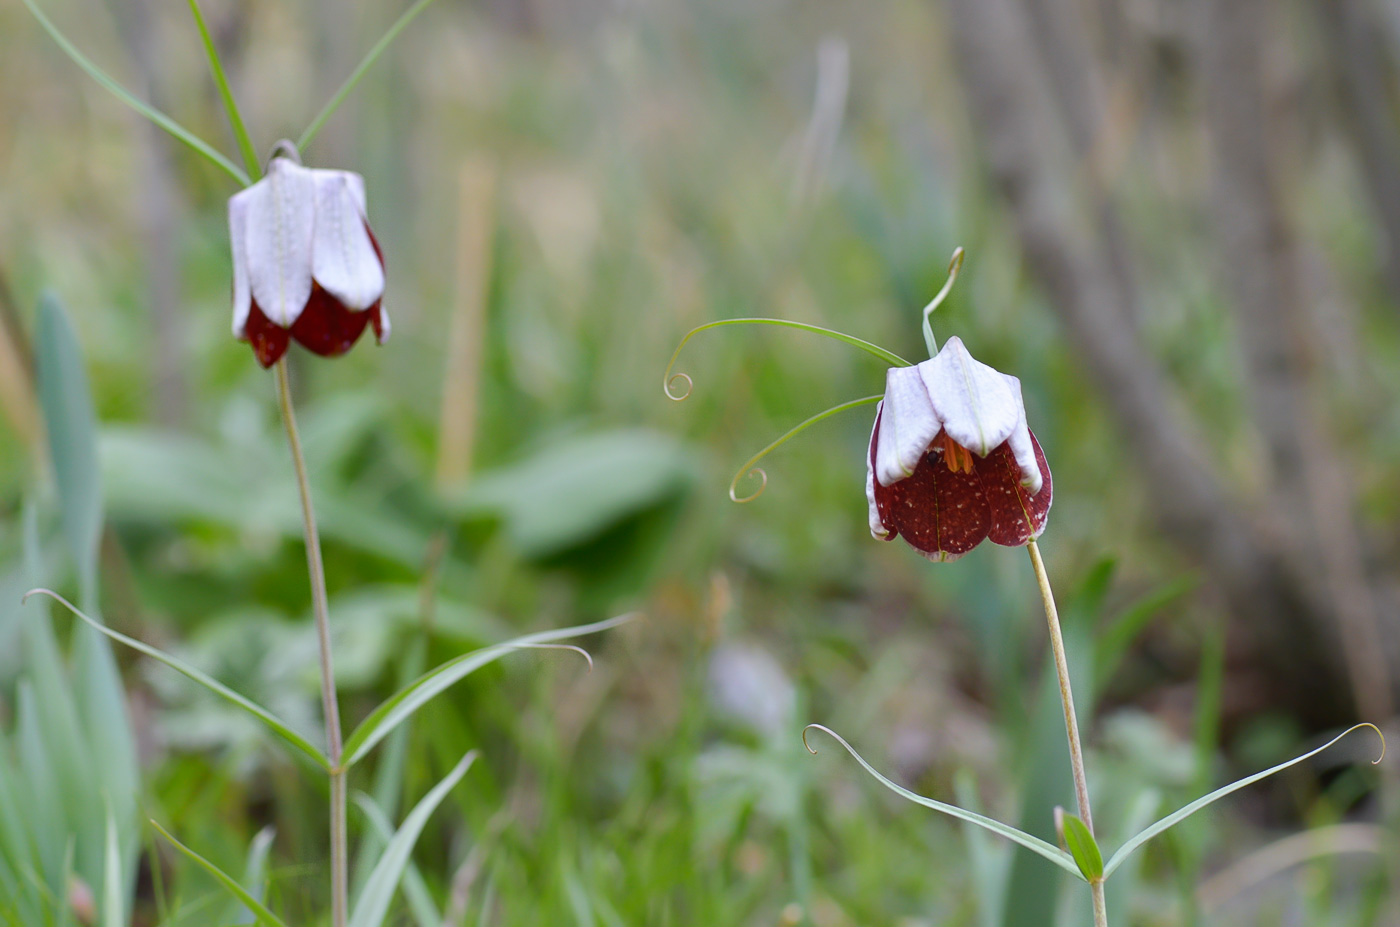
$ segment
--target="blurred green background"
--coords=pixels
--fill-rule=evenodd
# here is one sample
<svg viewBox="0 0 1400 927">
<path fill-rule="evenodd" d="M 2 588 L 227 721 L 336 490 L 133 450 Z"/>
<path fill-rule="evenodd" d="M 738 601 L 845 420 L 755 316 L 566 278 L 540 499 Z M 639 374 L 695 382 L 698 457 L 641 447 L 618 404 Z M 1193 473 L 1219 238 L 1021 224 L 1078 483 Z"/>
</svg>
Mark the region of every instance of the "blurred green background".
<svg viewBox="0 0 1400 927">
<path fill-rule="evenodd" d="M 1286 759 L 1351 720 L 1388 722 L 1400 678 L 1397 594 L 1400 300 L 1400 10 L 1391 2 L 964 0 L 942 2 L 438 0 L 398 40 L 307 152 L 307 164 L 361 171 L 388 270 L 392 341 L 328 362 L 293 349 L 292 369 L 325 544 L 342 709 L 352 723 L 423 667 L 512 634 L 640 611 L 645 618 L 592 641 L 593 671 L 567 652 L 522 652 L 458 685 L 353 781 L 396 818 L 472 746 L 483 756 L 428 826 L 397 923 L 524 925 L 1034 925 L 1087 922 L 1087 899 L 1052 869 L 883 792 L 831 743 L 810 757 L 799 737 L 806 722 L 830 724 L 897 781 L 1054 837 L 1050 809 L 1072 794 L 1037 593 L 1024 553 L 986 545 L 951 566 L 869 539 L 863 488 L 869 409 L 824 422 L 767 459 L 767 492 L 746 506 L 725 499 L 740 462 L 807 415 L 883 388 L 879 362 L 834 342 L 780 329 L 730 328 L 698 335 L 679 360 L 695 391 L 677 405 L 660 389 L 664 364 L 687 329 L 721 317 L 774 316 L 836 328 L 920 360 L 919 315 L 960 244 L 968 260 L 933 329 L 1022 380 L 1029 417 L 1054 471 L 1056 501 L 1043 542 L 1078 670 L 1099 830 L 1106 845 L 1217 784 Z M 228 178 L 129 111 L 65 59 L 18 0 L 0 0 L 0 707 L 8 769 L 23 766 L 22 690 L 65 687 L 40 602 L 18 607 L 18 592 L 43 581 L 78 594 L 81 569 L 61 544 L 62 483 L 55 483 L 36 380 L 40 292 L 51 289 L 71 320 L 96 411 L 103 527 L 95 602 L 115 629 L 171 650 L 319 739 L 320 718 L 300 518 L 270 377 L 229 334 Z M 1400 924 L 1397 779 L 1363 739 L 1223 803 L 1141 854 L 1110 898 L 1116 924 Z M 152 661 L 117 652 L 140 780 L 132 804 L 233 873 L 268 826 L 267 894 L 292 923 L 322 919 L 325 791 L 247 718 Z M 382 5 L 208 1 L 203 7 L 260 153 L 304 126 L 401 9 Z M 78 46 L 136 92 L 230 155 L 235 150 L 187 7 L 140 0 L 49 0 L 42 7 Z M 218 886 L 141 827 L 132 831 L 133 924 L 240 923 Z M 52 623 L 80 681 L 91 657 L 57 608 Z"/>
</svg>

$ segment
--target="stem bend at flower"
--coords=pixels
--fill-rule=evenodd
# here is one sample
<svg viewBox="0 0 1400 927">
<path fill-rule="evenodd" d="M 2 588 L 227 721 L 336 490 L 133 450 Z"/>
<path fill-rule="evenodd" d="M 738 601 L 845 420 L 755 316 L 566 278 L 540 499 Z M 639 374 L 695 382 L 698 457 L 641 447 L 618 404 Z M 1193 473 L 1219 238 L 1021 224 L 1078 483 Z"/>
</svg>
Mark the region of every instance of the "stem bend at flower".
<svg viewBox="0 0 1400 927">
<path fill-rule="evenodd" d="M 735 318 L 715 321 L 698 326 L 687 333 L 674 351 L 663 376 L 663 390 L 672 401 L 682 401 L 689 396 L 693 383 L 692 379 L 684 373 L 671 374 L 676 362 L 682 350 L 691 338 L 703 331 L 722 326 L 741 324 L 763 324 L 791 328 L 816 334 L 835 339 L 861 349 L 879 358 L 891 366 L 913 366 L 909 361 L 875 344 L 838 331 L 804 323 L 781 319 L 761 318 Z M 679 393 L 673 392 L 673 385 L 679 381 L 684 381 L 684 391 Z"/>
<path fill-rule="evenodd" d="M 729 487 L 729 497 L 736 503 L 746 503 L 752 501 L 762 494 L 767 484 L 767 474 L 762 468 L 754 467 L 762 458 L 811 426 L 838 413 L 862 406 L 879 402 L 883 396 L 872 395 L 835 406 L 813 416 L 791 429 L 750 458 L 735 475 Z M 739 482 L 750 473 L 756 473 L 760 479 L 760 485 L 753 493 L 742 497 L 737 495 Z"/>
</svg>

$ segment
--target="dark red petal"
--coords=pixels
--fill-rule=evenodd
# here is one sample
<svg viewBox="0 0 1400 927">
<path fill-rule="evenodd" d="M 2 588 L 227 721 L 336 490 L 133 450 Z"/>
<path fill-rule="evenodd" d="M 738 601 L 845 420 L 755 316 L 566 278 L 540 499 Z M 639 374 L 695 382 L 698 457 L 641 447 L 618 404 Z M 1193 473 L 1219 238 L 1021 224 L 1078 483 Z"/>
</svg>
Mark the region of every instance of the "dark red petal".
<svg viewBox="0 0 1400 927">
<path fill-rule="evenodd" d="M 1051 473 L 1039 443 L 1032 433 L 1031 438 L 1043 482 L 1040 491 L 1033 496 L 1021 483 L 1021 472 L 1008 445 L 1004 443 L 976 463 L 976 473 L 980 477 L 987 499 L 992 523 L 987 537 L 995 543 L 1005 546 L 1021 546 L 1042 533 L 1046 524 L 1053 494 Z"/>
<path fill-rule="evenodd" d="M 254 299 L 251 303 L 249 316 L 245 324 L 243 340 L 250 342 L 258 361 L 263 368 L 269 368 L 286 353 L 290 332 L 267 319 Z"/>
<path fill-rule="evenodd" d="M 950 471 L 937 454 L 925 453 L 911 475 L 886 488 L 875 480 L 874 489 L 878 515 L 885 528 L 903 537 L 907 543 L 931 559 L 946 561 L 956 559 L 971 550 L 987 537 L 991 518 L 982 484 L 976 474 Z M 872 456 L 876 442 L 872 441 Z"/>
<path fill-rule="evenodd" d="M 378 303 L 369 309 L 358 312 L 350 311 L 338 300 L 313 281 L 312 292 L 304 310 L 290 328 L 291 336 L 313 353 L 326 357 L 337 357 L 349 350 L 360 336 L 372 315 L 377 315 Z"/>
</svg>

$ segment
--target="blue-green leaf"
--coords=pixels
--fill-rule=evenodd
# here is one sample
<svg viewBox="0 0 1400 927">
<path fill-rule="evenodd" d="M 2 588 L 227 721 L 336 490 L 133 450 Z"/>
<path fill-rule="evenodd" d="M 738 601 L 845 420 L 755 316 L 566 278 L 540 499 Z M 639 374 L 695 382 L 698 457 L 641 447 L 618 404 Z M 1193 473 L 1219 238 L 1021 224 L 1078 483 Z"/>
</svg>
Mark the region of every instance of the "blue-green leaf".
<svg viewBox="0 0 1400 927">
<path fill-rule="evenodd" d="M 430 700 L 469 674 L 511 652 L 566 638 L 601 632 L 631 620 L 635 615 L 627 614 L 591 624 L 535 633 L 460 656 L 437 667 L 403 688 L 382 703 L 357 727 L 344 744 L 343 765 L 348 768 L 358 762 L 386 735 Z"/>
<path fill-rule="evenodd" d="M 41 588 L 32 590 L 25 597 L 36 594 L 49 596 L 69 609 L 77 617 L 109 638 L 147 655 L 167 665 L 253 715 L 289 744 L 311 759 L 324 769 L 329 770 L 331 765 L 320 750 L 266 709 L 220 683 L 194 667 L 143 642 L 107 628 L 85 614 L 64 598 L 51 590 Z"/>
<path fill-rule="evenodd" d="M 151 825 L 167 840 L 189 858 L 209 873 L 246 906 L 264 927 L 287 927 L 282 921 L 259 901 L 253 894 L 207 859 L 183 844 L 156 822 L 152 820 Z"/>
<path fill-rule="evenodd" d="M 1300 763 L 1327 749 L 1354 731 L 1365 727 L 1375 730 L 1382 740 L 1382 755 L 1372 763 L 1379 763 L 1384 757 L 1385 747 L 1383 734 L 1374 724 L 1364 722 L 1351 727 L 1321 746 L 1273 767 L 1236 781 L 1212 792 L 1154 823 L 1126 842 L 1110 859 L 1104 868 L 1104 878 L 1108 877 L 1133 852 L 1153 837 L 1163 832 L 1201 809 L 1238 790 Z"/>
<path fill-rule="evenodd" d="M 911 801 L 969 823 L 976 825 L 1014 842 L 1039 855 L 1080 879 L 1084 878 L 1074 860 L 1069 854 L 1048 842 L 988 817 L 920 795 L 898 785 L 875 769 L 842 737 L 823 725 L 811 724 L 806 730 L 819 730 L 829 735 L 844 747 L 870 775 L 891 791 Z"/>
</svg>

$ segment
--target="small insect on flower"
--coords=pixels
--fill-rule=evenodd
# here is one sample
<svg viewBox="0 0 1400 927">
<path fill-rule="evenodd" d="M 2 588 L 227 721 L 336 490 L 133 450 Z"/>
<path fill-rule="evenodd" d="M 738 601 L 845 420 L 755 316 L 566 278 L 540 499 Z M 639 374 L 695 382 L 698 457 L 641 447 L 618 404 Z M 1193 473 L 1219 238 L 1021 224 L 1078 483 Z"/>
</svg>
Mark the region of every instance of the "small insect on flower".
<svg viewBox="0 0 1400 927">
<path fill-rule="evenodd" d="M 390 333 L 390 322 L 381 305 L 385 282 L 383 257 L 367 222 L 364 183 L 360 174 L 344 171 L 305 168 L 297 162 L 294 145 L 281 143 L 263 178 L 229 200 L 229 220 L 233 257 L 233 332 L 236 338 L 250 342 L 261 366 L 270 367 L 285 354 L 291 338 L 322 357 L 342 355 L 357 341 L 367 324 L 373 327 L 378 343 L 385 343 Z"/>
<path fill-rule="evenodd" d="M 974 360 L 958 337 L 952 337 L 934 357 L 915 366 L 889 368 L 884 398 L 878 406 L 868 454 L 867 491 L 871 534 L 887 541 L 898 535 L 932 561 L 956 560 L 986 539 L 1005 546 L 1022 546 L 1043 532 L 1052 498 L 1051 474 L 1040 446 L 1028 429 L 1019 380 Z"/>
</svg>

